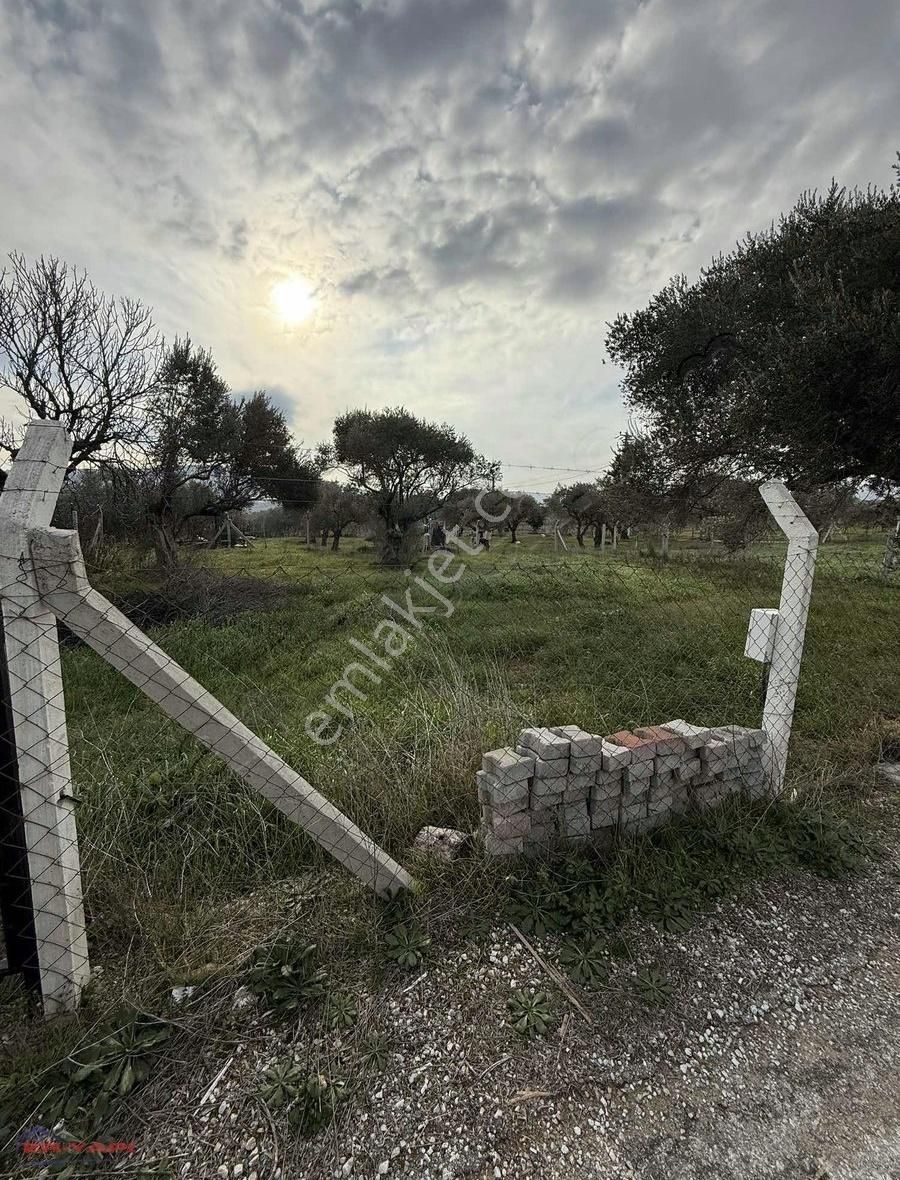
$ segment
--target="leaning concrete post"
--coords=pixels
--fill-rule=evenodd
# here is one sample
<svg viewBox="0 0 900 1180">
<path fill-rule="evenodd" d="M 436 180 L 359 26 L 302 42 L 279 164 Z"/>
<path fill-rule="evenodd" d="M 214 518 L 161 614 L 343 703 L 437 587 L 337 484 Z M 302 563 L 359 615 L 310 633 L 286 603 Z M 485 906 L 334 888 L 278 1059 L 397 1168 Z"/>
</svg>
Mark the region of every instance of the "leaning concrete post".
<svg viewBox="0 0 900 1180">
<path fill-rule="evenodd" d="M 768 738 L 768 786 L 771 794 L 778 797 L 783 791 L 790 738 L 817 553 L 818 534 L 782 481 L 772 480 L 761 485 L 760 492 L 777 524 L 788 540 L 778 617 L 775 631 L 763 717 L 763 726 Z"/>
<path fill-rule="evenodd" d="M 30 901 L 38 981 L 45 1014 L 75 1008 L 89 971 L 63 693 L 55 615 L 42 603 L 29 556 L 28 531 L 48 527 L 64 480 L 71 447 L 64 429 L 59 423 L 32 422 L 12 466 L 0 498 L 0 597 L 9 685 L 14 773 L 18 775 L 27 870 L 30 881 Z"/>
<path fill-rule="evenodd" d="M 77 533 L 44 528 L 30 533 L 30 550 L 43 601 L 68 628 L 223 761 L 250 786 L 272 802 L 287 817 L 301 826 L 315 841 L 377 893 L 387 897 L 414 884 L 406 871 L 228 710 L 114 606 L 89 585 Z"/>
</svg>

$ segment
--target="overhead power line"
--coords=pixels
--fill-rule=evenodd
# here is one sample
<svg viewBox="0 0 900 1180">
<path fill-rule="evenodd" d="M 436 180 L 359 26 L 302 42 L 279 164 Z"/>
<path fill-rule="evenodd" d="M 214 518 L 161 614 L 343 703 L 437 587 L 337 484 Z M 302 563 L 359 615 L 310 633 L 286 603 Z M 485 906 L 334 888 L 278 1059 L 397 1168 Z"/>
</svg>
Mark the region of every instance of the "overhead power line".
<svg viewBox="0 0 900 1180">
<path fill-rule="evenodd" d="M 562 467 L 539 465 L 507 463 L 503 461 L 499 461 L 504 468 L 509 468 L 533 470 L 541 470 L 585 474 L 593 474 L 597 475 L 602 474 L 601 469 L 596 468 L 588 469 L 569 467 Z"/>
<path fill-rule="evenodd" d="M 590 475 L 599 475 L 603 473 L 602 469 L 598 468 L 587 469 L 581 468 L 509 463 L 498 460 L 503 468 L 521 470 L 563 472 Z M 273 483 L 283 482 L 292 483 L 313 483 L 318 482 L 318 478 L 294 477 L 282 477 L 272 476 L 261 473 L 253 473 L 253 478 Z"/>
</svg>

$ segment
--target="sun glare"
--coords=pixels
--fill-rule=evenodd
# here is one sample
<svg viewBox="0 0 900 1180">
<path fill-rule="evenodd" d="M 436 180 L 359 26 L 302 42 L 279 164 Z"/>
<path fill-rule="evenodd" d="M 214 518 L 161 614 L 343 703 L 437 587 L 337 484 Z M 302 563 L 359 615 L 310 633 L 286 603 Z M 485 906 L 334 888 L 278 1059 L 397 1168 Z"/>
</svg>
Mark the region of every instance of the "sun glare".
<svg viewBox="0 0 900 1180">
<path fill-rule="evenodd" d="M 315 299 L 312 285 L 303 276 L 293 276 L 277 282 L 271 290 L 271 301 L 276 313 L 283 323 L 287 325 L 299 324 L 309 318 L 315 308 Z"/>
</svg>

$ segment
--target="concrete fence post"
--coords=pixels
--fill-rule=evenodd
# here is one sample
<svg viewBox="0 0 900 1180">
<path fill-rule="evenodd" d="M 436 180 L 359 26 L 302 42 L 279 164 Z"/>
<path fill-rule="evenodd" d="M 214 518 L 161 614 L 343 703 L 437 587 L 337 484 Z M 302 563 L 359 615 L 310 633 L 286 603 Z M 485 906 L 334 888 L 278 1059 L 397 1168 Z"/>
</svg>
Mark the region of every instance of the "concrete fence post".
<svg viewBox="0 0 900 1180">
<path fill-rule="evenodd" d="M 817 554 L 818 534 L 783 483 L 772 479 L 760 485 L 760 492 L 773 517 L 788 541 L 777 622 L 772 648 L 762 725 L 768 737 L 768 760 L 767 771 L 769 794 L 778 797 L 783 792 L 792 725 L 803 654 L 805 634 Z"/>
<path fill-rule="evenodd" d="M 13 791 L 18 786 L 17 821 L 24 862 L 19 900 L 12 921 L 28 919 L 33 950 L 27 963 L 13 964 L 38 983 L 45 1014 L 74 1009 L 89 975 L 89 969 L 62 682 L 55 616 L 41 599 L 29 552 L 29 531 L 49 527 L 66 472 L 71 446 L 63 426 L 54 422 L 32 422 L 13 463 L 0 498 L 0 594 L 9 698 L 8 763 L 2 770 Z M 3 855 L 13 857 L 12 842 Z"/>
</svg>

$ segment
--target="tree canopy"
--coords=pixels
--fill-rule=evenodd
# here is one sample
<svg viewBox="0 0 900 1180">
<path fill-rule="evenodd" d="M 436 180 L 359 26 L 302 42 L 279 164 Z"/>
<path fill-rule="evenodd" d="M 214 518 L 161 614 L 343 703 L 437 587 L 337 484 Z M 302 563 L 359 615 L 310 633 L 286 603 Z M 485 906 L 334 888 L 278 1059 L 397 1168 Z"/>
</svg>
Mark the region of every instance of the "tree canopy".
<svg viewBox="0 0 900 1180">
<path fill-rule="evenodd" d="M 549 500 L 549 509 L 572 523 L 575 529 L 576 541 L 580 547 L 584 547 L 584 537 L 590 529 L 598 529 L 605 523 L 612 523 L 605 494 L 599 482 L 590 483 L 581 481 L 570 485 L 558 485 Z"/>
<path fill-rule="evenodd" d="M 371 506 L 367 497 L 353 488 L 330 481 L 321 482 L 317 501 L 311 515 L 311 524 L 315 532 L 321 535 L 323 546 L 327 541 L 330 534 L 332 538 L 332 549 L 337 552 L 344 530 L 351 525 L 364 523 L 371 515 Z"/>
<path fill-rule="evenodd" d="M 900 483 L 900 189 L 847 191 L 834 184 L 826 194 L 807 193 L 766 232 L 748 235 L 732 252 L 717 257 L 692 284 L 683 275 L 675 277 L 641 311 L 619 316 L 609 328 L 607 345 L 611 358 L 625 368 L 624 389 L 627 401 L 647 423 L 647 433 L 671 485 L 693 483 L 710 472 L 757 478 L 774 476 L 808 487 L 847 480 Z"/>
<path fill-rule="evenodd" d="M 451 526 L 474 527 L 478 521 L 486 521 L 494 527 L 510 533 L 510 542 L 514 544 L 518 539 L 518 529 L 525 523 L 536 531 L 542 526 L 547 509 L 530 494 L 496 489 L 488 491 L 475 488 L 467 488 L 461 490 L 447 501 L 441 509 L 441 516 L 444 523 Z M 485 469 L 487 479 L 499 474 L 499 464 L 491 463 Z M 495 517 L 496 525 L 491 521 L 491 517 Z"/>
<path fill-rule="evenodd" d="M 537 501 L 535 497 L 528 493 L 520 493 L 506 492 L 502 494 L 504 502 L 501 506 L 500 512 L 509 509 L 504 518 L 502 527 L 510 533 L 510 540 L 513 544 L 517 542 L 517 533 L 522 524 L 527 524 L 535 531 L 542 527 L 546 513 L 545 507 Z"/>
<path fill-rule="evenodd" d="M 473 482 L 480 470 L 479 461 L 469 440 L 450 425 L 426 422 L 402 408 L 348 411 L 334 422 L 333 445 L 327 454 L 327 461 L 344 469 L 353 486 L 369 495 L 374 512 L 380 521 L 386 557 L 398 559 L 403 536 L 417 523 L 437 511 L 446 499 Z"/>
<path fill-rule="evenodd" d="M 132 473 L 144 489 L 146 508 L 158 557 L 165 566 L 177 561 L 176 541 L 187 519 L 217 516 L 266 498 L 310 504 L 315 500 L 318 470 L 298 458 L 283 416 L 262 390 L 245 399 L 235 402 L 209 351 L 194 346 L 189 337 L 176 340 L 168 353 L 147 409 L 144 460 Z"/>
</svg>

